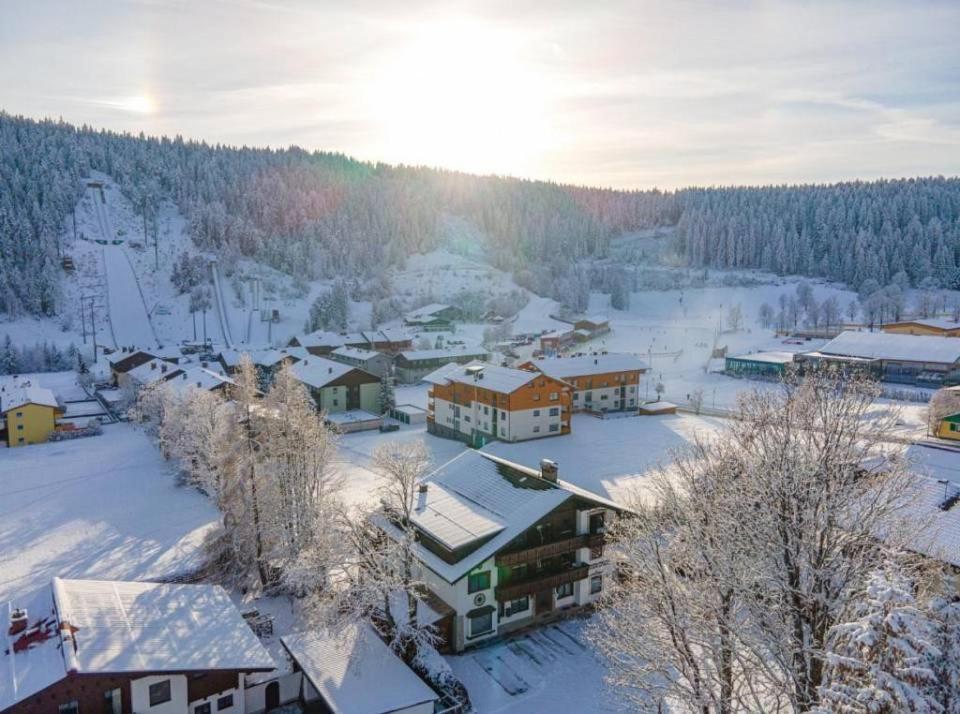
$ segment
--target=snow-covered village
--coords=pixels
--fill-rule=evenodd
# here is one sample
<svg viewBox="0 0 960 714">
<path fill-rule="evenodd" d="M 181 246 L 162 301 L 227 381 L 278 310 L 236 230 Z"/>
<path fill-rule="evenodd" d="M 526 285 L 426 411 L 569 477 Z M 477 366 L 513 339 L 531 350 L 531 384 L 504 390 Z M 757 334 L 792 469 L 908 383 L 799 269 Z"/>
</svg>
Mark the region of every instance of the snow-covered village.
<svg viewBox="0 0 960 714">
<path fill-rule="evenodd" d="M 0 6 L 0 527 L 0 714 L 515 714 L 573 712 L 960 714 L 960 92 L 959 7 L 945 3 L 746 3 L 737 6 L 631 3 L 512 7 L 490 2 L 329 7 L 307 3 L 115 3 L 13 2 Z"/>
</svg>

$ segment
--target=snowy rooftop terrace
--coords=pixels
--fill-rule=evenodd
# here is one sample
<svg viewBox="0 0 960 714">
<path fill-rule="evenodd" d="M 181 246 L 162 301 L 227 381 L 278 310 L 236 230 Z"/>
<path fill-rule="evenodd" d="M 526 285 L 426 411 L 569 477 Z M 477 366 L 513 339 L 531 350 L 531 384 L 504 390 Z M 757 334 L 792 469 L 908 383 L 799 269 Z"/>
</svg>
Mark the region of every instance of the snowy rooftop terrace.
<svg viewBox="0 0 960 714">
<path fill-rule="evenodd" d="M 819 353 L 825 355 L 877 360 L 875 359 L 953 364 L 960 360 L 960 338 L 934 336 L 921 336 L 876 332 L 867 332 L 845 331 L 819 349 Z"/>
</svg>

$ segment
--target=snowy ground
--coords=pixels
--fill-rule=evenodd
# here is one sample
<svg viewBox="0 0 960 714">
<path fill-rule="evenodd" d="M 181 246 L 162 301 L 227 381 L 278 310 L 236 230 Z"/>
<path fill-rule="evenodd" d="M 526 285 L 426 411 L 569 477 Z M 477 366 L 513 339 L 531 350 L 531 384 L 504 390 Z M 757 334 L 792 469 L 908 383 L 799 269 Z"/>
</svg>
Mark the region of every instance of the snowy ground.
<svg viewBox="0 0 960 714">
<path fill-rule="evenodd" d="M 519 634 L 492 645 L 475 649 L 461 655 L 445 657 L 455 674 L 466 686 L 477 714 L 525 714 L 535 712 L 630 712 L 629 707 L 615 701 L 602 681 L 606 670 L 584 639 L 585 620 L 567 620 Z"/>
<path fill-rule="evenodd" d="M 3 450 L 0 458 L 0 603 L 17 594 L 32 593 L 55 576 L 130 579 L 149 579 L 187 571 L 200 562 L 202 538 L 219 517 L 215 510 L 199 492 L 176 486 L 169 467 L 143 433 L 127 423 L 105 426 L 103 436 Z"/>
</svg>

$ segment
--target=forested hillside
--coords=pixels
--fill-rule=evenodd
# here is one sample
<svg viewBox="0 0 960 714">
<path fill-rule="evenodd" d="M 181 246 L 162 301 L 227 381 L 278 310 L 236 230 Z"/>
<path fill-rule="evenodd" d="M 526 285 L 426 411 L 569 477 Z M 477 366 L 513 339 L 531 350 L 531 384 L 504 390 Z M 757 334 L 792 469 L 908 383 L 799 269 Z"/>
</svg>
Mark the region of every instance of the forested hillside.
<svg viewBox="0 0 960 714">
<path fill-rule="evenodd" d="M 151 222 L 161 200 L 173 199 L 188 220 L 196 246 L 218 253 L 227 264 L 241 256 L 254 258 L 303 280 L 336 276 L 373 276 L 385 266 L 400 264 L 406 255 L 435 248 L 451 218 L 470 226 L 494 266 L 513 272 L 522 285 L 554 298 L 585 279 L 575 262 L 591 256 L 603 257 L 610 240 L 621 233 L 657 226 L 677 226 L 676 252 L 692 266 L 752 268 L 833 278 L 856 286 L 869 276 L 884 283 L 903 270 L 913 283 L 933 276 L 943 286 L 955 285 L 960 243 L 960 180 L 943 178 L 818 186 L 681 190 L 676 192 L 606 190 L 496 177 L 482 177 L 433 169 L 364 163 L 332 153 L 224 147 L 186 140 L 123 135 L 49 121 L 37 122 L 0 113 L 0 312 L 39 315 L 56 313 L 59 306 L 59 245 L 88 171 L 99 170 L 113 177 Z"/>
</svg>

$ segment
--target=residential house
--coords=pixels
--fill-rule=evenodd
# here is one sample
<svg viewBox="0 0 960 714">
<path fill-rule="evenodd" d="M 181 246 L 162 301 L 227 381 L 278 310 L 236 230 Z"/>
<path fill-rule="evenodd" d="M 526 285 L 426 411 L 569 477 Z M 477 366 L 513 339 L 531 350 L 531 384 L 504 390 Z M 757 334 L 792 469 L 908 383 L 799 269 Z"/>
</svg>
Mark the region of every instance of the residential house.
<svg viewBox="0 0 960 714">
<path fill-rule="evenodd" d="M 337 632 L 314 630 L 281 637 L 281 643 L 304 678 L 303 699 L 309 710 L 348 714 L 433 714 L 439 696 L 428 686 L 386 645 L 369 625 L 353 624 Z"/>
<path fill-rule="evenodd" d="M 936 434 L 937 437 L 950 440 L 956 440 L 960 441 L 960 413 L 948 415 L 943 417 L 938 424 Z"/>
<path fill-rule="evenodd" d="M 328 413 L 359 410 L 375 415 L 381 415 L 381 382 L 380 378 L 361 369 L 323 357 L 312 356 L 293 365 L 292 370 L 296 376 L 308 389 L 315 402 L 318 409 Z"/>
<path fill-rule="evenodd" d="M 178 364 L 181 358 L 179 350 L 171 349 L 164 350 L 156 349 L 147 350 L 121 347 L 121 348 L 109 354 L 106 358 L 111 370 L 111 378 L 115 386 L 124 386 L 122 376 L 139 366 L 157 359 L 161 359 L 171 364 Z"/>
<path fill-rule="evenodd" d="M 182 374 L 182 368 L 159 358 L 155 358 L 126 372 L 118 375 L 118 386 L 136 392 L 143 388 L 159 382 L 168 380 Z"/>
<path fill-rule="evenodd" d="M 512 442 L 570 433 L 571 386 L 545 374 L 503 367 L 475 361 L 466 365 L 448 364 L 424 378 L 433 386 L 428 393 L 427 429 L 430 433 L 448 438 L 460 439 L 477 447 L 495 439 Z"/>
<path fill-rule="evenodd" d="M 601 335 L 610 332 L 609 318 L 603 315 L 591 315 L 574 320 L 573 327 L 574 331 L 581 331 L 586 334 L 590 339 Z"/>
<path fill-rule="evenodd" d="M 573 330 L 561 330 L 542 334 L 539 339 L 540 349 L 544 354 L 553 355 L 573 345 L 576 339 L 576 336 Z"/>
<path fill-rule="evenodd" d="M 364 370 L 381 378 L 389 376 L 392 368 L 393 359 L 390 355 L 359 347 L 342 346 L 328 353 L 329 358 Z"/>
<path fill-rule="evenodd" d="M 32 597 L 7 604 L 1 635 L 6 645 L 0 648 L 0 711 L 12 714 L 84 714 L 91 711 L 115 714 L 242 714 L 246 711 L 244 692 L 246 676 L 276 669 L 273 660 L 235 608 L 228 594 L 220 586 L 56 579 Z"/>
<path fill-rule="evenodd" d="M 462 319 L 462 312 L 457 308 L 449 305 L 433 303 L 416 309 L 404 315 L 404 323 L 408 326 L 424 331 L 448 331 L 453 330 L 454 322 Z"/>
<path fill-rule="evenodd" d="M 448 615 L 436 624 L 450 650 L 459 651 L 499 635 L 553 618 L 557 613 L 589 605 L 607 590 L 614 569 L 604 550 L 604 530 L 621 509 L 612 502 L 559 479 L 558 465 L 545 459 L 537 470 L 480 451 L 466 450 L 430 474 L 419 484 L 412 520 L 419 539 L 414 547 L 421 578 L 433 595 L 446 604 Z M 381 525 L 388 534 L 397 535 L 395 524 L 382 519 Z"/>
<path fill-rule="evenodd" d="M 379 352 L 384 352 L 393 355 L 405 350 L 409 350 L 413 348 L 413 338 L 411 334 L 405 330 L 397 328 L 385 328 L 383 329 L 367 331 L 361 332 L 367 341 L 368 348 Z"/>
<path fill-rule="evenodd" d="M 882 330 L 887 333 L 896 334 L 923 335 L 950 337 L 960 337 L 960 323 L 952 319 L 940 317 L 919 318 L 882 325 Z"/>
<path fill-rule="evenodd" d="M 306 349 L 308 353 L 318 356 L 326 356 L 335 349 L 343 346 L 366 347 L 368 338 L 361 333 L 338 333 L 320 330 L 309 334 L 294 336 L 288 343 L 287 347 L 301 347 Z"/>
<path fill-rule="evenodd" d="M 248 355 L 257 373 L 258 383 L 261 390 L 266 391 L 272 383 L 283 364 L 293 364 L 302 357 L 285 350 L 268 349 L 244 351 L 232 349 L 223 351 L 216 357 L 222 369 L 227 375 L 233 376 L 237 373 L 242 355 Z"/>
<path fill-rule="evenodd" d="M 795 357 L 803 366 L 824 364 L 837 366 L 844 369 L 865 371 L 884 381 L 934 387 L 957 380 L 960 367 L 960 338 L 952 337 L 920 336 L 881 332 L 867 332 L 845 331 L 818 350 L 799 354 Z"/>
<path fill-rule="evenodd" d="M 225 394 L 229 386 L 234 384 L 234 380 L 221 369 L 213 369 L 213 363 L 204 362 L 196 365 L 184 365 L 176 376 L 166 381 L 173 392 L 178 393 L 183 393 L 190 389 L 196 389 L 218 393 Z"/>
<path fill-rule="evenodd" d="M 465 364 L 476 360 L 485 361 L 489 358 L 489 353 L 481 349 L 450 349 L 413 350 L 400 352 L 395 361 L 395 373 L 398 383 L 411 384 L 421 381 L 425 376 L 439 368 L 450 363 Z"/>
<path fill-rule="evenodd" d="M 46 442 L 56 429 L 56 419 L 66 414 L 65 406 L 61 405 L 51 390 L 33 384 L 29 381 L 19 384 L 0 387 L 0 441 L 4 441 L 8 447 L 13 447 Z"/>
<path fill-rule="evenodd" d="M 636 409 L 639 403 L 639 389 L 640 377 L 650 369 L 642 359 L 630 354 L 607 353 L 560 358 L 549 358 L 532 360 L 521 365 L 522 369 L 540 372 L 568 384 L 573 387 L 571 404 L 573 411 L 594 410 L 603 412 Z"/>
</svg>

